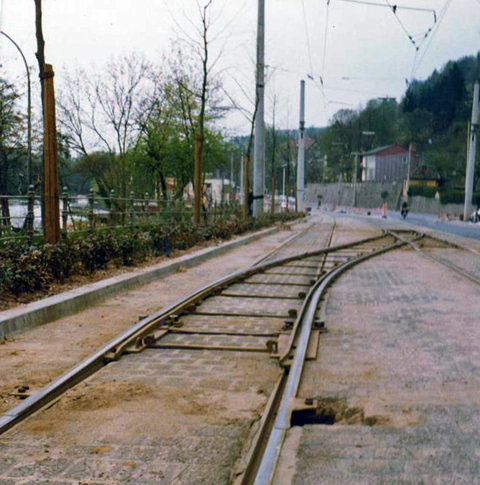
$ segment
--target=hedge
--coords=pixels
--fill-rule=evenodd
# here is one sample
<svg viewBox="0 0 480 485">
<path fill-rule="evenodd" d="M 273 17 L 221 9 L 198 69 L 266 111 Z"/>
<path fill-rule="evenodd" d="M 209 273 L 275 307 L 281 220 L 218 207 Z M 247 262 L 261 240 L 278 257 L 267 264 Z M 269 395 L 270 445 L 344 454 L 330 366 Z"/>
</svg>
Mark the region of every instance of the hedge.
<svg viewBox="0 0 480 485">
<path fill-rule="evenodd" d="M 250 218 L 246 221 L 233 217 L 227 220 L 221 220 L 195 228 L 192 224 L 183 222 L 174 223 L 167 226 L 145 226 L 134 229 L 120 229 L 95 233 L 87 236 L 70 236 L 53 246 L 48 244 L 7 241 L 0 248 L 0 283 L 3 293 L 16 295 L 48 289 L 53 283 L 63 282 L 75 274 L 91 274 L 112 264 L 118 266 L 129 266 L 163 254 L 168 255 L 173 250 L 185 250 L 203 242 L 217 239 L 226 240 L 235 235 L 264 228 L 279 222 L 285 222 L 300 217 L 300 214 L 283 213 L 274 215 L 265 215 L 260 218 Z"/>
<path fill-rule="evenodd" d="M 440 200 L 442 204 L 446 204 L 450 203 L 457 204 L 464 204 L 465 198 L 465 192 L 461 190 L 449 190 L 440 192 Z M 472 198 L 473 204 L 477 206 L 480 205 L 480 192 L 474 192 Z"/>
<path fill-rule="evenodd" d="M 421 196 L 429 198 L 434 198 L 436 193 L 437 193 L 438 189 L 437 187 L 418 186 L 414 186 L 409 188 L 409 196 Z"/>
</svg>

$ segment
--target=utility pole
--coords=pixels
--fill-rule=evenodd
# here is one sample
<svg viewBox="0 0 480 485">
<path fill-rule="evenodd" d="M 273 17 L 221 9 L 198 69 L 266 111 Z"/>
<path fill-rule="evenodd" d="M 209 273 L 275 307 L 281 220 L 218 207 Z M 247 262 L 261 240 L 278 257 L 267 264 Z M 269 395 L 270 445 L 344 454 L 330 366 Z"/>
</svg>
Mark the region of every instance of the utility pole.
<svg viewBox="0 0 480 485">
<path fill-rule="evenodd" d="M 249 216 L 249 193 L 250 189 L 249 185 L 249 174 L 250 156 L 250 152 L 247 148 L 244 158 L 243 179 L 243 212 L 244 220 L 247 220 Z"/>
<path fill-rule="evenodd" d="M 472 113 L 471 127 L 470 131 L 468 152 L 466 173 L 465 192 L 464 215 L 464 221 L 468 220 L 472 211 L 472 200 L 475 164 L 476 148 L 476 134 L 478 126 L 478 116 L 479 94 L 479 82 L 477 81 L 474 86 L 474 91 Z"/>
<path fill-rule="evenodd" d="M 292 157 L 291 150 L 291 143 L 290 132 L 288 132 L 287 159 L 286 190 L 286 213 L 290 212 L 289 207 L 289 198 L 291 194 L 290 177 L 290 161 Z"/>
<path fill-rule="evenodd" d="M 202 196 L 202 167 L 203 163 L 202 142 L 202 138 L 198 133 L 195 138 L 195 154 L 194 177 L 194 224 L 197 228 L 200 224 L 201 202 Z"/>
<path fill-rule="evenodd" d="M 257 48 L 256 96 L 257 108 L 255 128 L 254 147 L 253 202 L 253 214 L 256 218 L 263 213 L 265 168 L 265 138 L 264 115 L 264 99 L 265 55 L 265 0 L 258 0 Z"/>
<path fill-rule="evenodd" d="M 244 165 L 245 155 L 243 149 L 242 152 L 240 162 L 240 190 L 239 197 L 242 204 L 244 200 Z"/>
<path fill-rule="evenodd" d="M 300 84 L 300 114 L 299 131 L 298 154 L 297 172 L 296 197 L 298 211 L 303 211 L 304 199 L 304 183 L 305 175 L 304 177 L 305 154 L 305 82 L 303 79 Z"/>
<path fill-rule="evenodd" d="M 353 204 L 356 209 L 357 205 L 357 196 L 358 170 L 358 157 L 359 153 L 358 152 L 354 152 L 354 204 Z"/>
<path fill-rule="evenodd" d="M 235 198 L 234 195 L 234 186 L 233 182 L 234 176 L 234 167 L 233 169 L 234 163 L 234 155 L 235 154 L 231 153 L 230 166 L 230 191 L 229 202 L 232 204 Z"/>
<path fill-rule="evenodd" d="M 408 197 L 409 188 L 410 180 L 411 165 L 412 151 L 412 143 L 410 143 L 409 146 L 408 156 L 407 167 L 407 172 L 405 188 L 405 197 L 409 198 Z"/>
</svg>

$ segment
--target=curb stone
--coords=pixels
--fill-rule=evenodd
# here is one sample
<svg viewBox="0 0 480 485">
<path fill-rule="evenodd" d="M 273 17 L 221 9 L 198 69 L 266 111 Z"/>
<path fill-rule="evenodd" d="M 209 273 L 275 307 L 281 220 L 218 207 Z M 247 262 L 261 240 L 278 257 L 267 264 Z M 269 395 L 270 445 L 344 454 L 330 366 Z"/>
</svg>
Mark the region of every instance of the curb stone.
<svg viewBox="0 0 480 485">
<path fill-rule="evenodd" d="M 183 256 L 171 261 L 163 262 L 151 267 L 140 269 L 132 273 L 124 274 L 90 284 L 19 307 L 9 310 L 0 313 L 0 338 L 20 332 L 32 327 L 44 324 L 79 312 L 91 305 L 123 292 L 148 283 L 160 277 L 169 275 L 178 271 L 180 267 L 190 268 L 219 255 L 250 243 L 279 231 L 279 227 L 275 226 L 228 242 L 223 243 L 216 247 L 201 249 L 192 254 Z"/>
</svg>

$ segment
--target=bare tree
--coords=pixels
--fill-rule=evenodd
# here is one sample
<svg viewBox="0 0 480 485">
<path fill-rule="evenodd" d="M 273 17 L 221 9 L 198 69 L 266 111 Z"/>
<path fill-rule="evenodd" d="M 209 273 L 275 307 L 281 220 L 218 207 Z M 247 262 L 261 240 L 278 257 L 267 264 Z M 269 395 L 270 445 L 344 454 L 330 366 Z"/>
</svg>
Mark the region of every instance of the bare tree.
<svg viewBox="0 0 480 485">
<path fill-rule="evenodd" d="M 191 126 L 194 130 L 195 136 L 194 188 L 195 198 L 194 221 L 197 226 L 200 222 L 200 202 L 202 198 L 201 192 L 205 135 L 205 128 L 208 106 L 211 101 L 212 88 L 211 75 L 214 68 L 223 53 L 221 49 L 215 58 L 211 58 L 211 37 L 212 25 L 215 19 L 212 18 L 212 10 L 213 0 L 202 1 L 196 0 L 199 23 L 185 14 L 186 21 L 193 29 L 193 36 L 173 18 L 181 33 L 181 42 L 187 47 L 187 51 L 194 53 L 200 63 L 200 81 L 198 85 L 190 86 L 186 89 L 181 76 L 177 77 L 177 81 L 182 89 L 179 93 L 181 96 L 193 94 L 198 102 L 198 111 L 189 118 Z"/>
<path fill-rule="evenodd" d="M 39 67 L 39 76 L 41 77 L 43 73 L 45 66 L 45 43 L 43 34 L 42 17 L 42 0 L 34 0 L 35 4 L 35 16 L 36 34 L 37 50 L 36 55 Z M 43 105 L 43 82 L 42 84 L 42 107 Z"/>
<path fill-rule="evenodd" d="M 61 93 L 57 98 L 58 121 L 62 131 L 67 137 L 69 148 L 81 155 L 88 155 L 89 151 L 87 147 L 88 129 L 88 117 L 86 109 L 86 97 L 84 80 L 84 71 L 77 69 L 73 75 L 67 72 L 64 74 L 63 85 L 64 87 Z"/>
<path fill-rule="evenodd" d="M 120 184 L 116 187 L 122 196 L 126 197 L 128 192 L 127 153 L 138 141 L 141 126 L 138 121 L 142 118 L 146 100 L 150 98 L 152 93 L 152 85 L 151 64 L 141 56 L 132 54 L 120 58 L 111 60 L 101 72 L 94 75 L 78 68 L 73 75 L 66 73 L 64 87 L 58 101 L 59 123 L 64 133 L 68 138 L 70 148 L 82 155 L 89 155 L 92 150 L 100 150 L 111 154 L 110 160 L 119 162 L 116 168 L 120 173 Z"/>
</svg>

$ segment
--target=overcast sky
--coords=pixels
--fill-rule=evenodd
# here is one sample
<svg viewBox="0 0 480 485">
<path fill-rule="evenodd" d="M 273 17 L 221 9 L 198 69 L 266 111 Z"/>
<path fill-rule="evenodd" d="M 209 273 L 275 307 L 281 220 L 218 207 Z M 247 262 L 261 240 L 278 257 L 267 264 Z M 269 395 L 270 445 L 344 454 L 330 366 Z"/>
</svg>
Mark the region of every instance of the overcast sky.
<svg viewBox="0 0 480 485">
<path fill-rule="evenodd" d="M 301 78 L 307 81 L 307 126 L 325 126 L 336 111 L 342 108 L 357 108 L 371 98 L 388 96 L 400 99 L 406 88 L 406 79 L 424 79 L 449 60 L 475 54 L 480 48 L 480 0 L 401 0 L 395 13 L 387 4 L 395 5 L 395 0 L 353 0 L 377 5 L 341 0 L 266 0 L 266 60 L 269 76 L 267 91 L 266 121 L 271 122 L 273 95 L 278 99 L 277 126 L 284 128 L 296 128 L 298 124 L 299 85 Z M 55 68 L 57 89 L 61 89 L 62 73 L 77 66 L 99 68 L 111 57 L 135 51 L 158 63 L 171 48 L 172 40 L 182 35 L 182 30 L 194 35 L 193 26 L 200 21 L 195 0 L 44 0 L 44 26 L 47 60 Z M 248 110 L 251 106 L 239 86 L 249 95 L 253 95 L 257 0 L 213 0 L 212 55 L 223 49 L 223 55 L 216 68 L 229 94 Z M 37 80 L 34 28 L 34 0 L 1 0 L 1 29 L 14 38 L 23 50 Z M 11 76 L 21 76 L 23 65 L 13 46 L 1 35 L 0 46 L 0 61 Z M 248 130 L 248 121 L 237 112 L 224 121 L 231 134 L 245 134 Z M 407 10 L 400 7 L 414 7 L 426 10 Z M 424 35 L 430 29 L 430 33 L 425 40 Z M 198 0 L 201 5 L 207 0 Z"/>
</svg>

